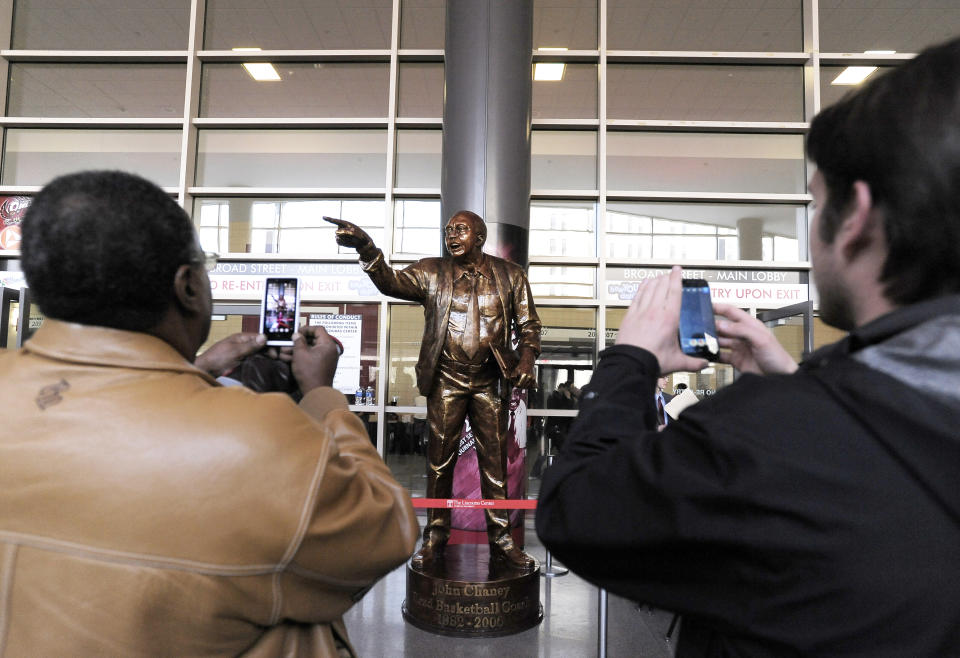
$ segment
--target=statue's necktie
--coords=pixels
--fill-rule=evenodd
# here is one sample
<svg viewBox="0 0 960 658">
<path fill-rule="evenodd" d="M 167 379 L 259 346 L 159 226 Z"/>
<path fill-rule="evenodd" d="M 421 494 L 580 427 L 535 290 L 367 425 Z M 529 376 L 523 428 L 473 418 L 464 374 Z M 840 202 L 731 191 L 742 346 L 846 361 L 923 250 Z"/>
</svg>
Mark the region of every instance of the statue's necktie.
<svg viewBox="0 0 960 658">
<path fill-rule="evenodd" d="M 471 283 L 471 288 L 470 297 L 467 303 L 467 308 L 466 317 L 463 335 L 463 350 L 468 358 L 473 358 L 479 349 L 479 331 L 480 325 L 479 308 L 479 304 L 477 292 L 477 274 L 470 275 Z"/>
</svg>

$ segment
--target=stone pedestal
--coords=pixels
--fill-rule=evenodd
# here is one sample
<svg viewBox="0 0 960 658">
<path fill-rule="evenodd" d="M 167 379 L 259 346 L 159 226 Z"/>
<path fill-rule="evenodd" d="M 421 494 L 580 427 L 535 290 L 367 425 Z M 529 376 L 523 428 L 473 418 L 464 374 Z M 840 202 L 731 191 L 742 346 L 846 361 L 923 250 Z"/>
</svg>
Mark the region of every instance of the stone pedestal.
<svg viewBox="0 0 960 658">
<path fill-rule="evenodd" d="M 491 568 L 488 544 L 460 544 L 446 546 L 443 559 L 419 569 L 407 566 L 407 595 L 403 605 L 403 617 L 416 627 L 437 634 L 460 637 L 495 637 L 521 632 L 539 624 L 544 616 L 539 599 L 540 588 L 539 563 L 527 572 L 495 562 Z"/>
</svg>

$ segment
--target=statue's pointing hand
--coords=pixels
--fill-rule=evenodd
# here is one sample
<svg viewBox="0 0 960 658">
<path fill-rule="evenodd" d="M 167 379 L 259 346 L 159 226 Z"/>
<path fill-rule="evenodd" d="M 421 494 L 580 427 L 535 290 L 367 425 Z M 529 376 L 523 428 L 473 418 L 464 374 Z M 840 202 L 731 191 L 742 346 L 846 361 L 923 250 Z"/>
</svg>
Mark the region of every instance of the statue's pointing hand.
<svg viewBox="0 0 960 658">
<path fill-rule="evenodd" d="M 353 223 L 340 219 L 323 216 L 324 220 L 337 226 L 336 236 L 336 240 L 339 245 L 356 249 L 360 257 L 364 261 L 371 261 L 376 257 L 377 253 L 376 247 L 369 235 L 362 229 Z"/>
</svg>

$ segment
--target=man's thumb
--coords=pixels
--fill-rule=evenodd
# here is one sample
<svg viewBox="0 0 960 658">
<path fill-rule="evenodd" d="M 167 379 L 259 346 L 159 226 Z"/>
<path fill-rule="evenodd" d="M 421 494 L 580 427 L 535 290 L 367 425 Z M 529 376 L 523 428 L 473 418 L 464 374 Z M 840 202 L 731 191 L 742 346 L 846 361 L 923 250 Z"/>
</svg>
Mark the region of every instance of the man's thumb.
<svg viewBox="0 0 960 658">
<path fill-rule="evenodd" d="M 243 336 L 242 347 L 243 345 L 244 356 L 252 354 L 260 350 L 266 342 L 266 336 L 262 334 L 258 334 L 251 336 Z"/>
</svg>

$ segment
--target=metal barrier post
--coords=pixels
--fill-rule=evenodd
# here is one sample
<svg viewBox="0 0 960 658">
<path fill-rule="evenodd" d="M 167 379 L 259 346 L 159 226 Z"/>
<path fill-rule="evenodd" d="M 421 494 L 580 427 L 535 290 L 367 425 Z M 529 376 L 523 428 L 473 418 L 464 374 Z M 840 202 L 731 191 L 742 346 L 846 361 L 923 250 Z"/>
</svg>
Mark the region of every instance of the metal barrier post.
<svg viewBox="0 0 960 658">
<path fill-rule="evenodd" d="M 553 565 L 551 550 L 547 549 L 545 551 L 545 562 L 540 571 L 541 576 L 548 579 L 569 574 L 569 569 L 564 567 L 554 568 Z M 548 467 L 552 465 L 554 455 L 548 454 L 546 457 Z"/>
<path fill-rule="evenodd" d="M 606 589 L 600 588 L 598 595 L 598 658 L 606 658 L 607 654 L 607 610 L 608 598 Z"/>
</svg>

